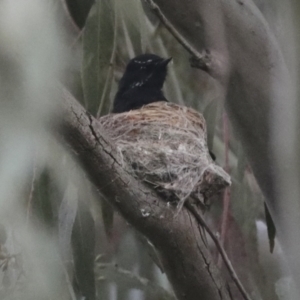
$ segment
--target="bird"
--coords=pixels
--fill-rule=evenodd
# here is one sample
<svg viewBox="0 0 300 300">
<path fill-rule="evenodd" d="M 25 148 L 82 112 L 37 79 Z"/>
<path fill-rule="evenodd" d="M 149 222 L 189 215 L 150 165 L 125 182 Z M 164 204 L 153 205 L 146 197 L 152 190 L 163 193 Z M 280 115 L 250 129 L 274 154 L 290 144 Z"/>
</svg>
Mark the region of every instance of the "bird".
<svg viewBox="0 0 300 300">
<path fill-rule="evenodd" d="M 217 194 L 227 186 L 231 184 L 230 176 L 220 167 L 213 162 L 214 158 L 212 153 L 207 149 L 207 134 L 205 118 L 199 112 L 191 108 L 173 103 L 168 101 L 163 92 L 163 88 L 168 72 L 168 65 L 173 58 L 163 58 L 154 54 L 142 54 L 130 60 L 125 69 L 124 73 L 119 82 L 118 90 L 114 99 L 111 113 L 101 117 L 99 121 L 117 150 L 124 168 L 131 174 L 145 183 L 151 185 L 166 201 L 177 204 L 177 212 L 179 212 L 187 199 L 193 199 L 203 210 L 209 205 L 213 195 Z"/>
<path fill-rule="evenodd" d="M 171 57 L 166 59 L 154 54 L 142 54 L 130 60 L 121 79 L 120 80 L 118 90 L 114 100 L 112 112 L 115 113 L 121 113 L 140 108 L 145 105 L 155 102 L 162 101 L 168 101 L 165 97 L 162 90 L 167 74 L 167 67 L 172 59 Z"/>
<path fill-rule="evenodd" d="M 172 61 L 172 57 L 166 59 L 154 54 L 146 53 L 148 54 L 141 54 L 130 60 L 119 83 L 119 87 L 114 100 L 112 113 L 121 113 L 140 108 L 145 105 L 155 102 L 163 101 L 168 102 L 168 101 L 164 95 L 162 89 L 167 76 L 167 70 L 168 64 Z M 216 160 L 215 154 L 209 150 L 209 154 L 214 161 Z"/>
</svg>

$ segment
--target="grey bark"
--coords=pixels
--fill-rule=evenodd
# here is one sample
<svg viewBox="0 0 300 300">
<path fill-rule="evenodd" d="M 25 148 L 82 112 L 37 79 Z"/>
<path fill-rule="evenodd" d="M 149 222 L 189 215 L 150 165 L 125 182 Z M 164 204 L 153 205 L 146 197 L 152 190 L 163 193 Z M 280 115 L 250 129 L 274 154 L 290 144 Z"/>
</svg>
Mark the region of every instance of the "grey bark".
<svg viewBox="0 0 300 300">
<path fill-rule="evenodd" d="M 69 93 L 64 92 L 61 121 L 59 128 L 55 127 L 55 131 L 60 132 L 60 138 L 67 142 L 74 154 L 89 176 L 91 180 L 98 189 L 123 216 L 131 224 L 139 231 L 146 236 L 157 249 L 167 275 L 179 300 L 186 299 L 190 300 L 207 299 L 211 300 L 220 299 L 229 299 L 227 288 L 216 267 L 200 233 L 197 223 L 186 209 L 182 209 L 178 216 L 174 219 L 174 209 L 156 195 L 155 192 L 131 176 L 124 170 L 112 145 L 99 124 Z"/>
</svg>

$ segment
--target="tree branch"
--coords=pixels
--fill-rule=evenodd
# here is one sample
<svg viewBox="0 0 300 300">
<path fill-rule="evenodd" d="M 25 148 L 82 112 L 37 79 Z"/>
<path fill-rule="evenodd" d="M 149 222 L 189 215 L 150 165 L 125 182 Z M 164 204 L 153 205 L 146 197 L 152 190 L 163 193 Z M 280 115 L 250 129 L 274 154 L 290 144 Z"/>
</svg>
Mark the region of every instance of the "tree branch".
<svg viewBox="0 0 300 300">
<path fill-rule="evenodd" d="M 203 54 L 198 51 L 189 43 L 186 40 L 175 28 L 168 20 L 162 12 L 157 4 L 153 3 L 155 2 L 151 0 L 145 0 L 149 6 L 150 9 L 156 14 L 159 19 L 169 31 L 178 42 L 192 55 L 192 58 L 191 62 L 193 67 L 198 67 L 198 68 L 208 72 L 210 71 L 211 58 L 209 54 L 202 50 Z"/>
<path fill-rule="evenodd" d="M 63 117 L 60 124 L 59 131 L 64 140 L 68 143 L 93 183 L 118 210 L 130 224 L 146 236 L 157 249 L 168 278 L 172 284 L 178 299 L 198 300 L 200 294 L 203 299 L 216 300 L 229 299 L 229 295 L 225 284 L 221 277 L 203 240 L 198 228 L 197 222 L 194 218 L 186 209 L 182 209 L 180 213 L 174 218 L 176 207 L 170 206 L 157 196 L 155 192 L 128 174 L 124 169 L 115 150 L 99 124 L 68 92 L 64 91 L 63 98 Z"/>
</svg>

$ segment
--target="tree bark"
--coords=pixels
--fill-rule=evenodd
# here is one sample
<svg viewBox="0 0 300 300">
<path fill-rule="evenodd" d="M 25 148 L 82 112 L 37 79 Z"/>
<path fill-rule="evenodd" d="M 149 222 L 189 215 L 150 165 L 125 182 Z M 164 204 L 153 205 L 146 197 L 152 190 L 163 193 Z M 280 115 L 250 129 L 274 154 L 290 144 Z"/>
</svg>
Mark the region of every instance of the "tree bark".
<svg viewBox="0 0 300 300">
<path fill-rule="evenodd" d="M 198 300 L 199 298 L 212 300 L 229 299 L 229 294 L 226 285 L 213 261 L 209 251 L 206 246 L 196 221 L 185 208 L 181 210 L 177 217 L 174 216 L 175 209 L 162 200 L 155 192 L 134 178 L 124 170 L 118 158 L 118 154 L 106 136 L 100 125 L 68 92 L 64 91 L 63 96 L 63 106 L 61 120 L 59 128 L 55 127 L 55 131 L 60 132 L 60 138 L 67 142 L 76 157 L 98 189 L 123 216 L 127 221 L 148 238 L 158 251 L 161 261 L 178 299 Z"/>
</svg>

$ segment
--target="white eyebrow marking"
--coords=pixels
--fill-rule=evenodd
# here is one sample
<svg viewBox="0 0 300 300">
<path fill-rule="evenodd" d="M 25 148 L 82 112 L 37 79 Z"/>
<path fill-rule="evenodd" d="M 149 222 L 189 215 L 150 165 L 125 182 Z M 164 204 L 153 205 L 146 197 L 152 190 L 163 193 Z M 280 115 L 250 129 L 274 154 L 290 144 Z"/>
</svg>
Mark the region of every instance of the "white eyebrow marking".
<svg viewBox="0 0 300 300">
<path fill-rule="evenodd" d="M 153 59 L 149 59 L 146 61 L 134 60 L 134 63 L 139 64 L 148 64 L 153 62 Z"/>
</svg>

